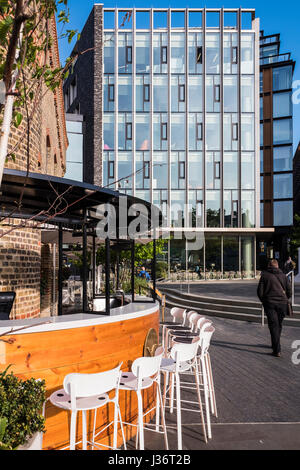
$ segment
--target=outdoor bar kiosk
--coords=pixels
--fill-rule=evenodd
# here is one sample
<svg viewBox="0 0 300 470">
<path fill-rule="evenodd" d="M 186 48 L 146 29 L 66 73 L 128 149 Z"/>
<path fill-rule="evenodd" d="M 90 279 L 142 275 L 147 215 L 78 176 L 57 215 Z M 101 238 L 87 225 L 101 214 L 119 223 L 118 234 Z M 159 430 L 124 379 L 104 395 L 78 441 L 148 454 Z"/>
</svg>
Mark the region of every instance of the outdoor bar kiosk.
<svg viewBox="0 0 300 470">
<path fill-rule="evenodd" d="M 82 313 L 62 315 L 62 256 L 63 230 L 71 227 L 82 228 L 84 269 L 87 262 L 87 242 L 88 234 L 95 231 L 96 223 L 100 220 L 96 209 L 102 204 L 112 204 L 118 213 L 121 196 L 118 192 L 55 177 L 22 172 L 14 170 L 5 170 L 1 190 L 1 199 L 5 201 L 5 215 L 25 220 L 31 220 L 58 227 L 59 251 L 58 282 L 59 286 L 58 299 L 58 316 L 20 320 L 5 320 L 0 322 L 0 370 L 4 370 L 11 363 L 11 371 L 22 379 L 45 379 L 47 396 L 62 387 L 64 377 L 70 373 L 95 373 L 111 369 L 122 363 L 122 371 L 128 371 L 136 358 L 145 355 L 148 337 L 158 338 L 159 318 L 159 304 L 156 300 L 155 291 L 155 269 L 153 269 L 153 295 L 149 298 L 135 298 L 134 292 L 121 307 L 112 308 L 109 290 L 110 256 L 111 240 L 106 237 L 106 307 L 104 312 L 89 311 L 87 296 L 87 287 L 86 268 L 83 275 L 83 299 Z M 69 438 L 70 413 L 54 407 L 47 401 L 45 410 L 46 422 L 46 430 L 43 440 L 43 449 L 61 449 L 68 446 Z M 136 423 L 137 415 L 136 393 L 121 391 L 119 399 L 123 421 Z M 96 429 L 99 430 L 112 420 L 114 408 L 110 405 L 97 413 Z M 135 203 L 143 204 L 148 210 L 147 228 L 151 231 L 151 204 L 132 197 L 126 197 L 126 210 Z M 145 412 L 153 406 L 155 391 L 149 388 L 144 396 Z M 112 426 L 103 435 L 101 442 L 107 445 L 112 444 Z M 136 434 L 135 426 L 126 426 L 125 431 L 127 440 Z M 21 207 L 16 211 L 15 203 L 21 190 L 23 194 Z M 120 221 L 117 217 L 116 231 L 114 243 L 118 243 L 118 235 L 121 230 Z M 93 412 L 88 415 L 88 433 L 91 433 L 93 424 Z M 81 414 L 79 414 L 77 439 L 81 440 Z M 155 219 L 161 223 L 161 212 Z M 119 432 L 119 444 L 123 441 Z M 131 242 L 132 248 L 134 255 L 134 242 Z M 41 229 L 41 225 L 37 225 L 37 229 Z"/>
</svg>

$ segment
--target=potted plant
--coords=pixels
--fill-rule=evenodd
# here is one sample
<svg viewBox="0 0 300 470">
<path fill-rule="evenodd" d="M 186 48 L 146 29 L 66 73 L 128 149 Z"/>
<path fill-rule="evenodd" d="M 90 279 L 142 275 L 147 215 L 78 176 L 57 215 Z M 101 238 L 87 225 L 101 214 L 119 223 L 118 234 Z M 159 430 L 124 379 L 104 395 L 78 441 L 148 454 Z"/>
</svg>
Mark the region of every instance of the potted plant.
<svg viewBox="0 0 300 470">
<path fill-rule="evenodd" d="M 41 449 L 45 420 L 43 414 L 43 410 L 45 402 L 45 382 L 42 380 L 37 380 L 33 378 L 27 380 L 23 380 L 15 376 L 12 372 L 8 374 L 8 368 L 0 374 L 0 450 L 10 450 L 21 449 L 36 450 Z"/>
</svg>

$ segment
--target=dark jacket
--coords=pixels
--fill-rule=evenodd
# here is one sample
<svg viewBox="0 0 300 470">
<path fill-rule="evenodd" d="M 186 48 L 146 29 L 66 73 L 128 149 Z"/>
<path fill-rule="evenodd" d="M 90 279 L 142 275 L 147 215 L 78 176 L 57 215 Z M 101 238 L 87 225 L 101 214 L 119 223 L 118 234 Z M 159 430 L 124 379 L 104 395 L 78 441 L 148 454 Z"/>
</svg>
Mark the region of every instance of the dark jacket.
<svg viewBox="0 0 300 470">
<path fill-rule="evenodd" d="M 258 286 L 257 290 L 257 294 L 260 300 L 264 304 L 268 304 L 287 303 L 288 299 L 291 297 L 292 293 L 291 285 L 285 274 L 279 269 L 273 268 L 269 268 L 262 272 L 260 280 Z M 284 293 L 285 290 L 286 296 Z"/>
</svg>

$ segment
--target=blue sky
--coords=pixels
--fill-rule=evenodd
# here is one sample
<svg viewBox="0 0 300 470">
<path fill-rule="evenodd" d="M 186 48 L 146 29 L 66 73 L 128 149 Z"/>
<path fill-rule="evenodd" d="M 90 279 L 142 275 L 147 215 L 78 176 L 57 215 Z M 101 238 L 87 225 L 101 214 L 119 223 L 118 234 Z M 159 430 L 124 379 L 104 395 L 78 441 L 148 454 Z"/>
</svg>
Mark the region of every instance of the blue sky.
<svg viewBox="0 0 300 470">
<path fill-rule="evenodd" d="M 287 0 L 283 2 L 282 0 L 253 0 L 249 1 L 237 0 L 206 0 L 202 3 L 197 0 L 188 0 L 186 3 L 181 1 L 154 1 L 146 2 L 143 0 L 137 0 L 134 2 L 127 0 L 96 2 L 93 0 L 69 0 L 70 18 L 70 23 L 68 28 L 81 31 L 90 12 L 94 3 L 104 3 L 104 7 L 117 7 L 121 8 L 130 7 L 143 8 L 147 7 L 160 8 L 165 8 L 169 7 L 176 8 L 200 8 L 204 7 L 209 8 L 256 8 L 256 16 L 260 18 L 261 23 L 260 28 L 265 30 L 265 34 L 281 33 L 281 53 L 292 52 L 292 57 L 296 62 L 296 66 L 294 80 L 300 80 L 300 56 L 299 33 L 300 4 L 299 0 Z M 294 106 L 294 145 L 296 146 L 300 139 L 300 104 Z M 74 43 L 70 45 L 65 40 L 60 42 L 60 53 L 62 63 L 67 58 L 70 53 Z M 61 28 L 58 25 L 58 34 Z"/>
</svg>

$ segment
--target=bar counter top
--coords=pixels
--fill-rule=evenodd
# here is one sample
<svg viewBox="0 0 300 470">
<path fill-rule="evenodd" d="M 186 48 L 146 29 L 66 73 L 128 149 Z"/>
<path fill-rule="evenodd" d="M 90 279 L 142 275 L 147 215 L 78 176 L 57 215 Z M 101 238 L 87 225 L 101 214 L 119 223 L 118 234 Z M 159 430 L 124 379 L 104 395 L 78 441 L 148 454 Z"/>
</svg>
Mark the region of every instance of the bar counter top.
<svg viewBox="0 0 300 470">
<path fill-rule="evenodd" d="M 130 320 L 149 315 L 155 312 L 159 309 L 159 303 L 156 301 L 155 303 L 145 299 L 145 302 L 140 301 L 136 303 L 130 303 L 120 307 L 112 308 L 110 312 L 110 317 L 104 314 L 82 313 L 64 315 L 60 316 L 42 317 L 30 319 L 10 320 L 5 320 L 0 322 L 0 335 L 4 333 L 16 334 L 25 334 L 63 330 L 105 324 L 109 324 L 126 320 Z M 25 327 L 27 328 L 19 331 L 14 330 Z M 10 331 L 12 328 L 14 331 Z"/>
</svg>

